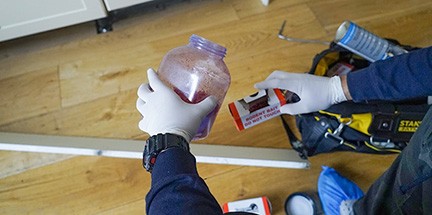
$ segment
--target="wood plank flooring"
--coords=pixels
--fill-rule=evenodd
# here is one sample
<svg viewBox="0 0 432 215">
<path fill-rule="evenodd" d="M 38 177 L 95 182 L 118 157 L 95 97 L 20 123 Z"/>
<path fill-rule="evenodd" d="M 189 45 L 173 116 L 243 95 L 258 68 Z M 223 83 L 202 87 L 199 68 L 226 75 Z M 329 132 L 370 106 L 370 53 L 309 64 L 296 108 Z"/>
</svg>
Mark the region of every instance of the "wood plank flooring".
<svg viewBox="0 0 432 215">
<path fill-rule="evenodd" d="M 115 23 L 113 32 L 96 35 L 93 23 L 87 23 L 0 43 L 0 131 L 9 132 L 144 140 L 148 137 L 136 127 L 141 115 L 135 110 L 136 90 L 140 83 L 147 81 L 145 72 L 148 67 L 157 68 L 164 54 L 172 48 L 186 44 L 191 34 L 197 34 L 227 47 L 228 53 L 225 61 L 232 75 L 232 82 L 224 103 L 209 137 L 196 143 L 280 148 L 291 148 L 278 118 L 241 132 L 236 130 L 227 107 L 227 103 L 255 92 L 253 84 L 264 79 L 274 70 L 300 72 L 307 71 L 315 54 L 327 47 L 321 45 L 286 42 L 276 37 L 283 20 L 287 20 L 284 34 L 298 38 L 332 40 L 338 26 L 345 20 L 350 20 L 383 37 L 398 39 L 401 43 L 422 47 L 432 45 L 432 2 L 424 0 L 362 0 L 324 0 L 272 0 L 267 8 L 258 0 L 189 0 L 170 4 L 164 9 L 149 9 L 141 14 Z M 150 187 L 150 175 L 142 169 L 140 160 L 0 151 L 0 214 L 144 214 L 145 203 L 144 198 Z M 322 164 L 334 167 L 343 175 L 353 180 L 365 191 L 395 159 L 395 155 L 371 155 L 351 153 L 332 153 L 309 158 L 313 166 L 307 170 L 300 170 L 203 164 L 198 164 L 198 170 L 221 205 L 225 202 L 260 196 L 268 196 L 273 206 L 273 214 L 284 214 L 283 204 L 288 195 L 297 191 L 316 190 L 316 183 Z"/>
</svg>

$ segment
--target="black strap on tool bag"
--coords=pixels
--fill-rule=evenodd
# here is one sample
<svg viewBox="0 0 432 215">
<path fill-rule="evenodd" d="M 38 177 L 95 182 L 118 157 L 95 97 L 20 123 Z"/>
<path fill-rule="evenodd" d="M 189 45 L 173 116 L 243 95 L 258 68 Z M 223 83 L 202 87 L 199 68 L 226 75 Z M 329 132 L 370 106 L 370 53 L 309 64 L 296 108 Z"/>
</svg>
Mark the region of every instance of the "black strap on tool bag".
<svg viewBox="0 0 432 215">
<path fill-rule="evenodd" d="M 293 149 L 297 151 L 303 159 L 317 154 L 338 151 L 352 151 L 364 153 L 380 154 L 399 153 L 405 148 L 411 137 L 421 122 L 429 107 L 427 103 L 427 98 L 418 98 L 411 100 L 394 102 L 378 101 L 371 103 L 356 103 L 349 101 L 334 105 L 325 110 L 295 116 L 295 126 L 289 122 L 290 115 L 283 115 L 281 118 Z M 370 62 L 342 47 L 332 42 L 329 48 L 316 55 L 309 73 L 320 76 L 330 76 L 342 74 L 360 69 L 369 66 Z M 294 134 L 293 129 L 299 130 L 301 138 Z M 407 50 L 417 49 L 409 46 L 402 46 Z M 399 44 L 396 40 L 391 40 L 394 44 Z"/>
</svg>

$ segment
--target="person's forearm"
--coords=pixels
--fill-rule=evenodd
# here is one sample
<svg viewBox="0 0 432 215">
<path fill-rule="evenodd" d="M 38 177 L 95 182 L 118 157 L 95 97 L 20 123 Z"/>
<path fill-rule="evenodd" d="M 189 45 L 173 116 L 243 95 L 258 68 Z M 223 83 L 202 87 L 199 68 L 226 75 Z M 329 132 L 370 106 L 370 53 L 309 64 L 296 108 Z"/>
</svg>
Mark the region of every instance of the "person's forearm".
<svg viewBox="0 0 432 215">
<path fill-rule="evenodd" d="M 152 172 L 152 178 L 151 189 L 146 198 L 146 210 L 147 214 L 184 214 L 193 212 L 197 214 L 222 214 L 221 208 L 216 200 L 210 192 L 203 179 L 199 177 L 196 167 L 196 162 L 194 156 L 190 153 L 178 148 L 171 148 L 159 154 Z"/>
<path fill-rule="evenodd" d="M 346 98 L 348 99 L 346 100 L 352 100 L 351 94 L 350 94 L 347 82 L 347 78 L 346 75 L 342 75 L 344 76 L 340 76 L 342 88 Z"/>
<path fill-rule="evenodd" d="M 356 102 L 375 100 L 401 100 L 432 95 L 432 47 L 422 49 L 413 51 L 407 54 L 400 55 L 386 60 L 373 63 L 368 67 L 348 74 L 345 79 L 345 88 L 347 91 L 347 98 L 351 97 Z"/>
</svg>

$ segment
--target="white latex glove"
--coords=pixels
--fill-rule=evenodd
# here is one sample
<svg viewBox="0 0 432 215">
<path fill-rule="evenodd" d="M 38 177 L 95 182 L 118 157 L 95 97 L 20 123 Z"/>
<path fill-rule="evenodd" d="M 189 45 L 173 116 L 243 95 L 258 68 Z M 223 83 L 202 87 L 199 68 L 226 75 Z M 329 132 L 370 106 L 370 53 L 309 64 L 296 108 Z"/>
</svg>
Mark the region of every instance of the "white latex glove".
<svg viewBox="0 0 432 215">
<path fill-rule="evenodd" d="M 152 68 L 147 71 L 149 83 L 141 85 L 138 90 L 138 99 L 136 105 L 139 112 L 143 115 L 143 119 L 139 123 L 139 128 L 145 132 L 152 136 L 161 133 L 168 133 L 180 135 L 184 137 L 189 143 L 195 135 L 201 122 L 207 114 L 214 109 L 216 105 L 216 101 L 214 97 L 210 96 L 199 103 L 195 104 L 190 104 L 185 102 L 170 88 L 163 83 Z"/>
<path fill-rule="evenodd" d="M 308 113 L 326 109 L 334 104 L 342 102 L 347 100 L 342 87 L 341 80 L 337 75 L 331 78 L 302 73 L 292 73 L 281 71 L 275 71 L 269 75 L 265 81 L 255 84 L 255 88 L 260 89 L 270 89 L 277 88 L 287 90 L 295 93 L 300 97 L 300 101 L 296 103 L 291 103 L 283 105 L 280 110 L 284 113 L 293 115 L 297 114 Z"/>
</svg>

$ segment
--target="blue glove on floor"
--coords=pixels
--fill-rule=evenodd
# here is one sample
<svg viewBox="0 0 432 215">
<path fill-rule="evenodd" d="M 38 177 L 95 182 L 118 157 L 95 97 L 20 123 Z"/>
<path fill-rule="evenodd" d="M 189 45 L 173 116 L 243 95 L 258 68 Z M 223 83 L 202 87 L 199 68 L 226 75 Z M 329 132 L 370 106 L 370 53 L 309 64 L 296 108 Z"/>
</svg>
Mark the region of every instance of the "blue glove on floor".
<svg viewBox="0 0 432 215">
<path fill-rule="evenodd" d="M 323 169 L 319 177 L 318 182 L 318 192 L 322 205 L 324 211 L 326 215 L 339 215 L 340 207 L 342 201 L 349 200 L 356 200 L 360 198 L 364 195 L 361 189 L 354 183 L 348 179 L 342 176 L 332 168 L 323 165 Z"/>
</svg>

